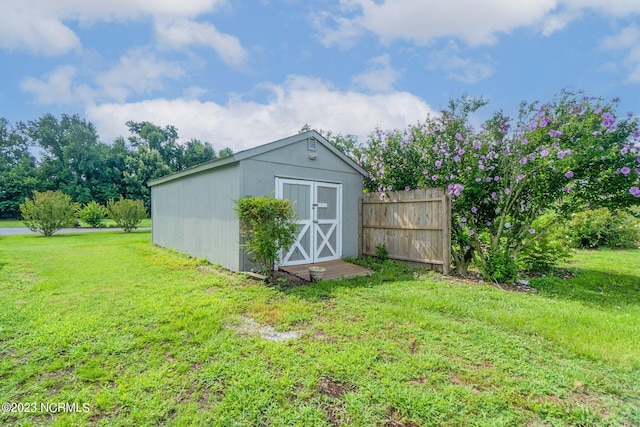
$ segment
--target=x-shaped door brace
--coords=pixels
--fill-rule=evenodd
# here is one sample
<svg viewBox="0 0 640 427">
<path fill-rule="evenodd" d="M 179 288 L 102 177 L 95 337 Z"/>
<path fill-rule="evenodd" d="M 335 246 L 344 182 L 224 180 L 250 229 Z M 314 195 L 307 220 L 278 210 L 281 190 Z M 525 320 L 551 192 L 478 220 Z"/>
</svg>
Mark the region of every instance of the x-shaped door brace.
<svg viewBox="0 0 640 427">
<path fill-rule="evenodd" d="M 336 249 L 330 245 L 329 240 L 337 226 L 337 223 L 333 223 L 325 235 L 319 225 L 319 223 L 316 229 L 319 236 L 322 240 L 321 244 L 317 246 L 316 257 L 321 253 L 325 246 L 332 252 L 332 256 L 336 256 Z"/>
<path fill-rule="evenodd" d="M 296 248 L 298 248 L 305 260 L 311 260 L 309 254 L 305 251 L 303 247 L 300 243 L 303 237 L 309 229 L 312 224 L 308 223 L 303 225 L 303 227 L 289 251 L 284 258 L 283 261 L 284 262 L 288 261 L 291 255 L 292 255 Z"/>
</svg>

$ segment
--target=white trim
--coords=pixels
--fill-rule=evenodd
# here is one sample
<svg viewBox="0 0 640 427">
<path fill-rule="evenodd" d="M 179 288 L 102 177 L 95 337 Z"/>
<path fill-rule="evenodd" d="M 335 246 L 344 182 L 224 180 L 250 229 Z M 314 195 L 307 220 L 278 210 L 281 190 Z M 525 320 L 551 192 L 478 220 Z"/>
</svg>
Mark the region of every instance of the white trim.
<svg viewBox="0 0 640 427">
<path fill-rule="evenodd" d="M 283 189 L 285 184 L 301 185 L 308 186 L 310 190 L 310 206 L 311 218 L 299 220 L 298 224 L 303 226 L 296 239 L 296 241 L 292 246 L 281 258 L 281 265 L 296 265 L 340 259 L 342 255 L 342 184 L 329 182 L 282 178 L 276 177 L 275 182 L 276 190 L 275 194 L 276 198 L 284 198 Z M 317 203 L 318 188 L 336 188 L 336 219 L 318 219 L 318 208 L 328 208 L 328 203 Z M 310 233 L 310 246 L 308 250 L 300 244 L 300 240 L 306 233 Z M 300 260 L 288 261 L 290 257 L 297 248 L 305 258 Z M 329 249 L 331 255 L 323 257 L 318 256 L 325 249 Z M 335 232 L 335 248 L 329 242 L 330 238 Z M 326 234 L 319 225 L 327 225 L 331 225 Z"/>
</svg>

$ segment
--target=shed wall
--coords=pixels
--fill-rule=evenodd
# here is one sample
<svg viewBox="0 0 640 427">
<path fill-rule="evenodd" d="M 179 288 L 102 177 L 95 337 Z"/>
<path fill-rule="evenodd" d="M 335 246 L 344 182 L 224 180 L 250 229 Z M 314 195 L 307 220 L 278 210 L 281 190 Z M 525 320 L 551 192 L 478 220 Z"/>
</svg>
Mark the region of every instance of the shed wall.
<svg viewBox="0 0 640 427">
<path fill-rule="evenodd" d="M 239 189 L 241 196 L 257 196 L 268 195 L 275 191 L 275 177 L 339 183 L 343 185 L 342 198 L 343 213 L 342 218 L 342 256 L 358 257 L 358 199 L 362 196 L 363 178 L 361 174 L 356 171 L 324 146 L 317 144 L 315 153 L 317 157 L 314 161 L 308 158 L 310 153 L 307 148 L 306 142 L 303 141 L 244 160 L 240 162 L 240 173 L 241 181 Z M 241 257 L 241 269 L 245 270 L 250 269 L 251 265 L 247 257 Z"/>
<path fill-rule="evenodd" d="M 172 248 L 198 258 L 204 258 L 211 262 L 236 271 L 240 270 L 239 227 L 238 221 L 234 208 L 234 201 L 239 198 L 239 168 L 237 163 L 152 186 L 152 196 L 153 242 L 161 246 Z"/>
</svg>

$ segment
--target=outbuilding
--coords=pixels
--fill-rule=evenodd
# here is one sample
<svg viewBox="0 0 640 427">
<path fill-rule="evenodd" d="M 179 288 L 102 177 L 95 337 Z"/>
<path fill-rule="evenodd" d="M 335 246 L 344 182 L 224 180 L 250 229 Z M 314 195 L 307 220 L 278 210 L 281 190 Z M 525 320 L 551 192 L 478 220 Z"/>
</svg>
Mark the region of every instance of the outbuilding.
<svg viewBox="0 0 640 427">
<path fill-rule="evenodd" d="M 250 271 L 253 265 L 242 250 L 239 223 L 235 209 L 235 201 L 245 196 L 272 196 L 292 200 L 299 218 L 296 242 L 283 256 L 280 265 L 296 265 L 322 262 L 358 255 L 358 201 L 362 194 L 365 170 L 315 131 L 308 131 L 202 164 L 149 182 L 151 191 L 152 240 L 157 245 L 177 250 L 235 271 Z"/>
</svg>

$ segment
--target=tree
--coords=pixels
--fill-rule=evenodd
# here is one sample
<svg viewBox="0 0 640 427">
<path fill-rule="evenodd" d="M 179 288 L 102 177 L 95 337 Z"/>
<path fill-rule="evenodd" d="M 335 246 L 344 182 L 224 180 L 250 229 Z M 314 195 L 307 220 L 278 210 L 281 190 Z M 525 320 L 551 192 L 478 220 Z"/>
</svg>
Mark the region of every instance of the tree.
<svg viewBox="0 0 640 427">
<path fill-rule="evenodd" d="M 146 218 L 146 211 L 144 206 L 140 200 L 121 199 L 118 201 L 110 200 L 107 205 L 107 212 L 109 217 L 116 222 L 116 224 L 126 232 L 130 232 L 134 229 L 136 229 L 138 224 L 144 219 Z"/>
<path fill-rule="evenodd" d="M 18 218 L 20 214 L 19 205 L 23 203 L 27 197 L 31 195 L 33 191 L 42 189 L 37 174 L 36 160 L 29 150 L 26 138 L 4 118 L 0 118 L 0 218 Z"/>
<path fill-rule="evenodd" d="M 296 214 L 289 200 L 266 197 L 244 197 L 236 202 L 236 210 L 240 223 L 242 235 L 248 238 L 242 246 L 248 254 L 253 255 L 255 261 L 261 266 L 271 281 L 273 277 L 273 270 L 282 250 L 286 250 L 295 242 L 296 222 Z"/>
<path fill-rule="evenodd" d="M 555 224 L 552 220 L 541 229 L 533 228 L 534 221 L 551 210 L 562 217 L 586 207 L 622 208 L 640 203 L 640 166 L 638 121 L 630 115 L 621 119 L 616 116 L 617 100 L 609 102 L 566 91 L 547 104 L 521 104 L 519 116 L 515 121 L 498 111 L 478 129 L 469 124 L 469 115 L 485 104 L 483 100 L 465 98 L 453 103 L 437 117 L 432 117 L 403 131 L 384 132 L 379 130 L 370 137 L 368 147 L 358 147 L 359 163 L 370 172 L 366 185 L 372 192 L 438 186 L 446 186 L 452 199 L 452 255 L 458 271 L 464 273 L 472 259 L 477 259 L 481 269 L 491 279 L 497 266 L 514 265 L 518 254 L 546 234 Z"/>
<path fill-rule="evenodd" d="M 171 125 L 161 127 L 149 122 L 140 122 L 128 121 L 126 124 L 132 134 L 129 140 L 133 146 L 139 148 L 145 146 L 149 151 L 153 150 L 157 151 L 164 162 L 173 172 L 182 169 L 181 158 L 181 151 L 180 147 L 177 143 L 178 135 L 178 129 Z"/>
<path fill-rule="evenodd" d="M 24 203 L 20 205 L 20 209 L 25 225 L 32 231 L 41 233 L 48 237 L 52 235 L 57 231 L 63 228 L 73 226 L 76 221 L 76 213 L 78 209 L 78 204 L 71 201 L 71 197 L 59 191 L 53 191 L 39 192 L 35 191 L 32 199 L 27 198 Z"/>
<path fill-rule="evenodd" d="M 216 154 L 214 149 L 209 142 L 202 142 L 196 139 L 192 139 L 187 142 L 182 151 L 182 158 L 181 163 L 183 168 L 186 168 L 200 164 L 216 158 Z"/>
</svg>

